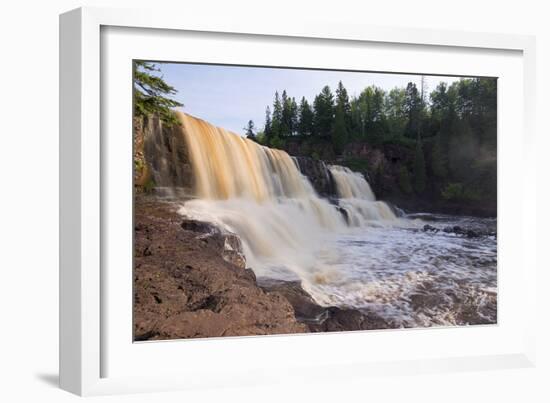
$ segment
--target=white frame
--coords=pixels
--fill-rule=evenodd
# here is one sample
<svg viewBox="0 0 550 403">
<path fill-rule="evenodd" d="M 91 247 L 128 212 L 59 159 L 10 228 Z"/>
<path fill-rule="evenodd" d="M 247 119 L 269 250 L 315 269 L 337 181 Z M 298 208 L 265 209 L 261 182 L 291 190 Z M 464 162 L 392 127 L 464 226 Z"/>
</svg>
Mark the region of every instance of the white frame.
<svg viewBox="0 0 550 403">
<path fill-rule="evenodd" d="M 161 13 L 148 10 L 123 10 L 92 8 L 82 8 L 63 14 L 60 19 L 60 305 L 60 383 L 62 388 L 81 395 L 174 389 L 205 386 L 204 382 L 176 377 L 152 378 L 125 377 L 101 378 L 101 334 L 100 327 L 102 314 L 100 271 L 101 264 L 100 201 L 102 158 L 100 151 L 100 26 L 109 26 L 172 29 L 203 32 L 218 32 L 305 38 L 334 39 L 375 42 L 507 50 L 523 51 L 524 97 L 524 156 L 526 164 L 525 172 L 534 172 L 534 156 L 535 45 L 534 38 L 526 36 L 358 26 L 307 22 L 299 25 L 285 25 L 283 29 L 277 24 L 264 21 L 241 21 L 235 18 L 215 20 L 198 20 L 175 13 Z M 525 325 L 526 340 L 522 351 L 503 355 L 424 359 L 382 363 L 352 363 L 338 370 L 342 377 L 351 373 L 362 376 L 372 373 L 396 374 L 454 370 L 529 366 L 534 364 L 534 323 L 528 318 Z M 524 269 L 528 279 L 524 292 L 530 306 L 534 306 L 536 269 L 534 243 L 524 242 L 523 251 L 530 259 L 525 261 Z M 535 227 L 535 214 L 534 197 L 526 197 L 528 191 L 534 192 L 534 176 L 524 182 L 522 215 L 526 232 Z M 268 382 L 261 376 L 248 374 L 248 380 L 234 376 L 230 381 L 242 385 L 255 382 Z M 310 368 L 308 376 L 318 379 L 328 376 L 334 380 L 335 372 L 327 371 L 328 375 L 319 368 Z M 289 368 L 282 380 L 290 383 L 299 368 Z"/>
</svg>

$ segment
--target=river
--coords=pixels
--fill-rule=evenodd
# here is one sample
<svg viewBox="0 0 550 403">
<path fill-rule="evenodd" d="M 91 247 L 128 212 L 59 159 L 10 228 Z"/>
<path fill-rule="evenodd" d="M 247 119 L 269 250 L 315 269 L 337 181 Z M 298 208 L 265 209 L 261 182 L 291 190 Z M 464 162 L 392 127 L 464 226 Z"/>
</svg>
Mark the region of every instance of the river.
<svg viewBox="0 0 550 403">
<path fill-rule="evenodd" d="M 264 279 L 301 282 L 302 286 L 319 305 L 353 308 L 378 314 L 394 327 L 413 327 L 497 323 L 497 257 L 496 220 L 423 214 L 401 215 L 382 201 L 377 200 L 364 176 L 343 167 L 329 166 L 326 173 L 336 182 L 337 198 L 330 200 L 320 197 L 306 177 L 300 173 L 298 164 L 284 151 L 267 148 L 188 115 L 180 114 L 182 133 L 186 140 L 195 179 L 193 198 L 183 204 L 180 213 L 190 218 L 208 221 L 239 236 L 242 242 L 247 265 L 253 269 L 260 282 Z"/>
</svg>

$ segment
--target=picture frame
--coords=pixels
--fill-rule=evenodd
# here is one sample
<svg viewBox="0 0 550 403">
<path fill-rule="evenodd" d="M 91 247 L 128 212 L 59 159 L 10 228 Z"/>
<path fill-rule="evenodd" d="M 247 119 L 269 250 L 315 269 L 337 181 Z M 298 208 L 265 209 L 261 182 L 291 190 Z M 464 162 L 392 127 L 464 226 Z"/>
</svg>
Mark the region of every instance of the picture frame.
<svg viewBox="0 0 550 403">
<path fill-rule="evenodd" d="M 128 393 L 235 385 L 242 386 L 275 382 L 292 383 L 295 376 L 316 380 L 342 379 L 377 374 L 394 375 L 433 372 L 526 367 L 535 365 L 535 330 L 534 313 L 537 270 L 533 242 L 526 242 L 535 234 L 534 160 L 535 39 L 529 36 L 348 25 L 318 21 L 279 25 L 265 20 L 242 21 L 237 18 L 203 20 L 164 11 L 81 8 L 60 15 L 60 384 L 63 389 L 81 395 Z M 116 198 L 120 210 L 129 199 L 128 187 L 115 187 L 131 170 L 130 161 L 112 164 L 115 150 L 127 150 L 129 139 L 115 138 L 113 129 L 132 131 L 127 120 L 111 121 L 115 104 L 131 118 L 131 104 L 124 90 L 113 93 L 115 70 L 123 74 L 131 67 L 122 57 L 148 58 L 145 50 L 130 56 L 134 48 L 124 44 L 139 33 L 143 48 L 162 42 L 178 43 L 184 35 L 189 44 L 188 55 L 194 53 L 193 61 L 238 63 L 230 55 L 209 53 L 209 47 L 228 42 L 250 49 L 267 45 L 293 52 L 307 53 L 315 61 L 315 46 L 327 46 L 344 52 L 379 52 L 380 60 L 356 60 L 357 65 L 377 71 L 388 71 L 382 65 L 396 61 L 403 52 L 420 52 L 433 62 L 435 71 L 422 71 L 420 64 L 400 65 L 400 72 L 439 73 L 436 55 L 440 51 L 442 65 L 451 58 L 457 66 L 455 72 L 467 68 L 458 63 L 466 52 L 470 58 L 487 58 L 481 65 L 486 73 L 501 67 L 505 90 L 519 94 L 520 111 L 515 119 L 501 109 L 515 107 L 499 94 L 499 140 L 505 139 L 499 147 L 499 324 L 490 328 L 430 329 L 397 330 L 316 335 L 255 337 L 134 344 L 124 329 L 131 294 L 114 302 L 113 295 L 124 281 L 132 282 L 127 270 L 128 249 L 113 248 L 110 242 L 117 238 L 131 240 L 131 222 L 120 220 L 110 203 Z M 138 354 L 140 359 L 161 362 L 164 370 L 148 373 L 134 366 Z M 521 154 L 522 166 L 512 173 L 509 156 L 514 149 Z M 246 60 L 261 65 L 272 65 L 260 51 Z M 121 263 L 119 280 L 112 278 L 112 260 Z M 505 173 L 507 179 L 516 181 L 518 191 L 514 194 L 502 178 Z M 522 135 L 512 139 L 509 127 L 517 128 Z M 327 348 L 330 353 L 320 358 L 314 353 Z M 116 54 L 120 55 L 121 63 L 109 64 Z M 164 52 L 166 47 L 159 46 L 155 52 Z M 462 340 L 451 348 L 449 342 Z M 186 360 L 175 359 L 185 353 Z M 373 344 L 381 354 L 374 354 Z M 516 305 L 513 295 L 520 296 Z M 221 363 L 213 370 L 212 363 Z M 359 352 L 353 347 L 364 346 Z"/>
</svg>

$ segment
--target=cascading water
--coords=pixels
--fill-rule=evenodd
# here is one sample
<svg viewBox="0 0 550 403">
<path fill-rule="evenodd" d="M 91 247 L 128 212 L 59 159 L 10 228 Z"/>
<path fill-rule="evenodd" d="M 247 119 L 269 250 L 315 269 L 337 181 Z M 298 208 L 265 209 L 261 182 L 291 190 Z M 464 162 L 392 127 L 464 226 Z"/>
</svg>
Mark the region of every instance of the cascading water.
<svg viewBox="0 0 550 403">
<path fill-rule="evenodd" d="M 339 199 L 339 204 L 346 212 L 350 225 L 355 226 L 364 226 L 370 224 L 379 224 L 397 219 L 387 204 L 381 201 L 376 201 L 374 194 L 365 178 L 359 173 L 354 172 L 345 167 L 333 165 L 329 167 L 331 173 L 334 179 Z"/>
<path fill-rule="evenodd" d="M 248 263 L 259 276 L 276 276 L 302 280 L 315 279 L 320 269 L 318 256 L 334 233 L 344 231 L 349 227 L 346 218 L 338 208 L 325 199 L 319 197 L 306 177 L 300 173 L 295 162 L 286 152 L 266 147 L 186 114 L 179 113 L 195 180 L 194 186 L 196 199 L 186 202 L 181 213 L 197 218 L 215 222 L 241 237 Z M 385 211 L 382 207 L 383 203 L 374 201 L 374 196 L 365 180 L 360 184 L 358 177 L 350 171 L 342 171 L 337 180 L 343 187 L 348 182 L 350 187 L 361 186 L 368 198 L 367 203 L 378 206 L 367 214 L 364 206 L 355 212 L 352 202 L 344 207 L 352 225 L 358 225 L 365 222 L 354 217 L 364 217 L 372 220 L 395 219 L 390 210 Z M 359 200 L 362 194 L 356 194 L 354 200 Z"/>
<path fill-rule="evenodd" d="M 300 173 L 298 162 L 283 151 L 271 149 L 186 114 L 178 113 L 181 123 L 180 134 L 184 137 L 193 175 L 193 199 L 186 201 L 179 212 L 185 216 L 214 223 L 238 235 L 241 239 L 248 266 L 252 268 L 258 277 L 301 281 L 303 287 L 319 304 L 366 309 L 376 312 L 399 326 L 460 323 L 460 306 L 455 302 L 479 300 L 479 304 L 490 308 L 479 314 L 493 321 L 494 289 L 496 282 L 496 241 L 490 240 L 474 245 L 450 235 L 435 236 L 417 231 L 418 225 L 414 220 L 396 218 L 388 205 L 376 199 L 368 183 L 362 175 L 340 166 L 329 166 L 328 170 L 336 188 L 338 199 L 332 201 L 319 197 L 309 180 Z M 431 298 L 418 308 L 414 306 L 426 288 L 434 295 L 442 295 L 435 306 L 430 305 Z M 471 265 L 483 265 L 487 270 L 468 270 Z M 445 256 L 454 256 L 454 260 L 445 260 Z"/>
</svg>

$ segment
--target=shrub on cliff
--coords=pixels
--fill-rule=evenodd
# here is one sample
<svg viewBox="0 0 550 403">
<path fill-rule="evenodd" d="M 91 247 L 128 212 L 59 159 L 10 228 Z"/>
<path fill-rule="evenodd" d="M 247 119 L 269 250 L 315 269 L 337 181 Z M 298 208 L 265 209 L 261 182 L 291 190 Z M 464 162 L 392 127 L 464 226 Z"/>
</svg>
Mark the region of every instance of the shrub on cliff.
<svg viewBox="0 0 550 403">
<path fill-rule="evenodd" d="M 463 201 L 471 202 L 480 200 L 482 198 L 479 192 L 475 188 L 468 187 L 461 183 L 450 183 L 442 190 L 441 195 L 445 200 L 450 201 L 454 201 L 458 202 Z"/>
</svg>

